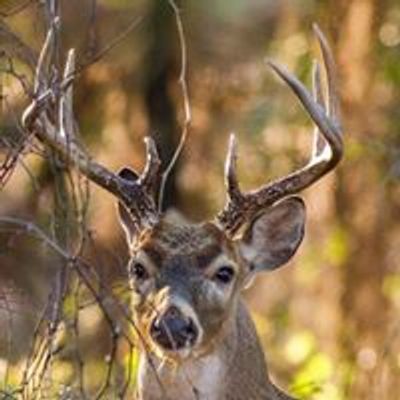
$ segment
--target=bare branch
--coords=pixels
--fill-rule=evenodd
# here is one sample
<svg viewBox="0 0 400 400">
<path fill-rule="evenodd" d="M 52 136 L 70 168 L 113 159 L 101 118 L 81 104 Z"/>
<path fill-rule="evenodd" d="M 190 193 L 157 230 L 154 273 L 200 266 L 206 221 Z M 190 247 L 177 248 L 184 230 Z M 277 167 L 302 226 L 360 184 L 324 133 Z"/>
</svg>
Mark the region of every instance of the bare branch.
<svg viewBox="0 0 400 400">
<path fill-rule="evenodd" d="M 13 32 L 11 30 L 5 22 L 0 20 L 0 43 L 3 50 L 7 49 L 7 53 L 21 61 L 29 66 L 33 70 L 35 69 L 36 63 L 38 56 L 22 39 Z"/>
<path fill-rule="evenodd" d="M 63 257 L 66 260 L 70 260 L 70 255 L 63 249 L 53 240 L 46 234 L 41 229 L 31 222 L 27 221 L 17 218 L 5 216 L 0 216 L 0 223 L 12 225 L 21 228 L 29 234 L 32 234 L 41 240 L 59 255 Z"/>
<path fill-rule="evenodd" d="M 0 54 L 0 59 L 3 58 L 6 60 L 7 66 L 3 69 L 0 70 L 0 73 L 3 73 L 15 78 L 20 85 L 24 94 L 26 94 L 30 99 L 33 95 L 33 93 L 26 77 L 24 74 L 19 73 L 15 67 L 13 58 L 6 52 L 2 53 L 4 54 Z M 3 99 L 4 101 L 4 96 Z"/>
<path fill-rule="evenodd" d="M 6 11 L 0 11 L 0 17 L 6 18 L 14 15 L 17 14 L 22 11 L 26 8 L 32 3 L 33 3 L 33 0 L 26 0 L 24 1 L 23 1 L 19 4 L 12 6 Z"/>
<path fill-rule="evenodd" d="M 127 35 L 140 25 L 143 21 L 143 17 L 139 16 L 134 18 L 132 22 L 128 24 L 128 26 L 105 46 L 105 47 L 101 49 L 95 54 L 87 61 L 79 65 L 76 69 L 76 74 L 81 73 L 85 69 L 91 65 L 98 61 L 108 53 L 122 41 L 127 37 Z"/>
<path fill-rule="evenodd" d="M 176 163 L 183 149 L 187 139 L 192 118 L 191 108 L 187 82 L 187 49 L 182 20 L 180 14 L 181 12 L 174 0 L 168 0 L 168 1 L 174 12 L 179 39 L 181 52 L 181 69 L 179 81 L 181 87 L 183 103 L 184 119 L 179 143 L 168 165 L 163 173 L 161 181 L 158 202 L 158 208 L 161 212 L 166 183 L 170 174 Z"/>
</svg>

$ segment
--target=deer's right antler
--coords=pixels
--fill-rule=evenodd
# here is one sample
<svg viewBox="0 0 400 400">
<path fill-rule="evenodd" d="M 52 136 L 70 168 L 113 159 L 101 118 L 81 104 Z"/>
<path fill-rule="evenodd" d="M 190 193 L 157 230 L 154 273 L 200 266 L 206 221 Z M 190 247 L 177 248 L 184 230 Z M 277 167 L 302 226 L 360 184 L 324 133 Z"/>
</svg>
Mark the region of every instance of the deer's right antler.
<svg viewBox="0 0 400 400">
<path fill-rule="evenodd" d="M 244 194 L 240 189 L 236 173 L 236 141 L 234 135 L 231 134 L 225 168 L 225 179 L 227 191 L 227 199 L 225 207 L 217 216 L 217 222 L 229 236 L 234 236 L 241 226 L 250 221 L 256 214 L 285 197 L 299 192 L 311 185 L 335 167 L 341 159 L 343 153 L 342 132 L 340 120 L 335 68 L 333 57 L 326 39 L 318 27 L 314 25 L 314 32 L 319 42 L 327 75 L 328 93 L 326 103 L 322 91 L 319 65 L 315 63 L 313 74 L 313 94 L 311 94 L 297 78 L 275 63 L 270 60 L 269 65 L 288 85 L 298 98 L 316 125 L 314 146 L 311 158 L 308 164 L 304 167 L 279 180 L 269 183 L 256 190 Z"/>
<path fill-rule="evenodd" d="M 92 160 L 90 156 L 78 142 L 75 133 L 75 121 L 72 105 L 72 84 L 75 67 L 75 50 L 69 50 L 64 70 L 63 81 L 59 87 L 51 87 L 51 80 L 48 75 L 51 65 L 49 66 L 49 54 L 54 35 L 55 23 L 49 31 L 40 55 L 35 77 L 35 97 L 23 114 L 22 123 L 24 127 L 41 141 L 56 151 L 65 162 L 70 162 L 87 178 L 113 194 L 122 202 L 132 216 L 134 222 L 139 230 L 151 228 L 159 221 L 159 214 L 156 203 L 157 186 L 160 179 L 160 172 L 161 162 L 154 142 L 149 136 L 145 139 L 147 155 L 145 168 L 140 176 L 135 180 L 128 180 L 110 171 L 103 166 Z M 53 118 L 52 114 L 59 112 L 57 118 Z"/>
</svg>

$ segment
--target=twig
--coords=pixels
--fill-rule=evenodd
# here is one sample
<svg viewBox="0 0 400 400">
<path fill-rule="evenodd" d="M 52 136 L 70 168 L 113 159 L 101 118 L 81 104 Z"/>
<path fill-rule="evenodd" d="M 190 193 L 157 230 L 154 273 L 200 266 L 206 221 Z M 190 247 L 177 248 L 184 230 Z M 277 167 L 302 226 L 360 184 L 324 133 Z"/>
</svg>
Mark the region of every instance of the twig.
<svg viewBox="0 0 400 400">
<path fill-rule="evenodd" d="M 26 1 L 12 7 L 7 11 L 6 12 L 2 11 L 0 11 L 0 17 L 5 18 L 9 17 L 16 14 L 20 12 L 29 6 L 33 1 L 34 0 L 26 0 Z"/>
<path fill-rule="evenodd" d="M 181 70 L 179 79 L 179 83 L 181 87 L 183 101 L 184 119 L 179 143 L 168 165 L 163 173 L 161 180 L 158 201 L 158 206 L 159 210 L 161 212 L 166 183 L 170 174 L 176 163 L 183 149 L 187 139 L 192 118 L 190 101 L 187 82 L 187 49 L 182 20 L 180 13 L 181 12 L 174 0 L 167 0 L 174 12 L 179 39 L 181 52 Z"/>
<path fill-rule="evenodd" d="M 8 53 L 9 52 L 4 51 L 4 52 L 0 54 L 0 59 L 3 58 L 7 61 L 7 65 L 3 70 L 3 67 L 0 71 L 0 72 L 11 76 L 17 80 L 17 81 L 20 85 L 23 91 L 28 97 L 32 97 L 33 94 L 29 84 L 28 84 L 26 76 L 23 74 L 18 73 L 15 68 L 13 59 L 12 58 Z"/>
<path fill-rule="evenodd" d="M 39 227 L 32 223 L 18 218 L 5 216 L 0 216 L 0 223 L 4 223 L 13 225 L 24 229 L 28 234 L 32 234 L 38 238 L 42 241 L 59 255 L 63 257 L 66 260 L 70 260 L 71 256 L 42 230 Z"/>
<path fill-rule="evenodd" d="M 142 16 L 137 17 L 120 33 L 107 45 L 101 49 L 92 57 L 87 61 L 79 65 L 76 69 L 76 73 L 80 73 L 89 66 L 93 64 L 102 58 L 102 57 L 116 46 L 133 30 L 144 20 Z"/>
<path fill-rule="evenodd" d="M 88 54 L 91 56 L 95 53 L 97 41 L 96 32 L 96 27 L 97 5 L 97 0 L 90 0 L 91 5 L 89 21 L 88 24 L 87 37 L 86 54 Z"/>
<path fill-rule="evenodd" d="M 92 268 L 82 258 L 74 256 L 60 246 L 41 229 L 31 222 L 12 217 L 0 217 L 0 223 L 9 224 L 16 227 L 21 228 L 27 233 L 35 236 L 59 255 L 76 273 L 94 298 L 96 304 L 99 306 L 115 340 L 120 337 L 126 340 L 132 348 L 134 345 L 131 341 L 128 334 L 122 330 L 119 325 L 115 322 L 106 305 L 104 297 L 100 295 L 92 283 L 93 279 L 99 285 L 99 289 L 104 291 L 106 287 Z M 46 366 L 50 361 L 52 355 L 51 338 L 42 337 L 38 345 L 35 346 L 36 339 L 34 339 L 30 355 L 28 358 L 28 364 L 25 370 L 22 384 L 25 388 L 37 373 L 43 377 L 43 367 L 39 369 L 40 365 Z M 134 330 L 145 351 L 149 351 L 146 341 L 141 332 L 132 318 L 129 311 L 112 295 L 110 298 L 118 308 Z M 156 368 L 150 358 L 150 364 L 155 374 L 159 385 L 165 395 L 165 389 L 158 375 Z M 35 330 L 34 338 L 39 338 L 40 325 L 45 321 L 45 315 L 43 314 Z M 39 378 L 39 386 L 33 387 L 33 392 L 40 390 L 40 381 L 42 378 Z M 110 382 L 111 366 L 107 373 L 107 381 Z M 115 356 L 115 347 L 113 347 L 111 353 Z M 104 394 L 104 384 L 100 392 Z M 33 370 L 30 375 L 28 369 Z M 115 346 L 116 342 L 112 345 Z"/>
<path fill-rule="evenodd" d="M 0 20 L 0 37 L 2 44 L 3 50 L 5 47 L 10 54 L 29 66 L 33 72 L 37 61 L 37 55 L 35 51 L 29 46 L 18 36 L 11 30 L 5 22 Z"/>
</svg>

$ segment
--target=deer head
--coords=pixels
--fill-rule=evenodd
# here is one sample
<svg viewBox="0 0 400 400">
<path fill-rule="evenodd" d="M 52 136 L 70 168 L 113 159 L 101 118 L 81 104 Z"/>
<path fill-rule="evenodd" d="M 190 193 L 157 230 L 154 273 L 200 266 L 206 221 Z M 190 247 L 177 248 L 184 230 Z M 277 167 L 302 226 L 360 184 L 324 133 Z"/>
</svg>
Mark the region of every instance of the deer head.
<svg viewBox="0 0 400 400">
<path fill-rule="evenodd" d="M 196 357 L 211 352 L 226 332 L 234 315 L 240 293 L 255 273 L 259 271 L 275 269 L 282 265 L 294 254 L 302 239 L 304 231 L 305 209 L 303 201 L 296 197 L 291 197 L 265 210 L 262 210 L 247 223 L 243 233 L 237 238 L 232 237 L 215 222 L 205 222 L 197 225 L 171 221 L 164 217 L 151 229 L 139 234 L 131 216 L 123 205 L 119 204 L 121 222 L 126 232 L 131 254 L 128 269 L 132 291 L 132 302 L 136 323 L 147 342 L 147 347 L 163 358 L 181 359 L 190 355 Z M 123 175 L 128 176 L 128 170 L 123 170 Z"/>
<path fill-rule="evenodd" d="M 125 232 L 130 251 L 128 267 L 135 320 L 149 349 L 161 358 L 182 359 L 211 352 L 225 332 L 235 314 L 241 291 L 256 273 L 275 269 L 285 264 L 295 253 L 303 238 L 305 219 L 305 206 L 301 198 L 292 196 L 313 184 L 337 165 L 342 155 L 342 141 L 333 58 L 325 38 L 318 28 L 314 27 L 322 52 L 327 78 L 328 93 L 326 100 L 323 94 L 319 66 L 315 64 L 313 75 L 313 93 L 309 92 L 295 77 L 273 62 L 269 62 L 270 66 L 290 87 L 316 125 L 313 153 L 307 165 L 283 178 L 246 193 L 242 192 L 236 176 L 236 143 L 234 135 L 230 137 L 225 169 L 227 196 L 225 207 L 214 220 L 199 224 L 176 223 L 157 209 L 158 183 L 160 179 L 160 162 L 154 142 L 147 137 L 147 162 L 141 175 L 126 167 L 116 175 L 93 161 L 77 142 L 74 135 L 70 88 L 67 77 L 73 74 L 74 52 L 69 53 L 64 76 L 64 89 L 59 100 L 60 116 L 56 125 L 48 118 L 48 105 L 54 91 L 49 88 L 49 81 L 43 78 L 43 66 L 38 66 L 36 98 L 24 113 L 23 125 L 42 141 L 58 151 L 64 160 L 72 162 L 84 175 L 116 196 L 121 224 Z M 40 58 L 44 61 L 49 44 L 45 44 Z M 52 41 L 50 31 L 47 42 Z"/>
<path fill-rule="evenodd" d="M 310 185 L 336 166 L 342 155 L 342 142 L 340 131 L 333 60 L 324 36 L 315 28 L 322 49 L 329 85 L 328 102 L 325 106 L 322 93 L 319 67 L 314 68 L 314 95 L 310 95 L 298 80 L 274 63 L 270 62 L 271 66 L 292 89 L 317 125 L 316 137 L 312 156 L 307 166 L 279 180 L 249 193 L 241 193 L 236 176 L 236 138 L 231 135 L 225 171 L 227 194 L 227 204 L 215 220 L 197 225 L 187 225 L 168 222 L 165 217 L 160 215 L 156 224 L 149 230 L 137 229 L 141 222 L 131 214 L 123 202 L 119 203 L 120 218 L 131 250 L 131 257 L 128 268 L 133 294 L 133 304 L 138 325 L 143 328 L 149 347 L 160 354 L 175 357 L 192 353 L 197 354 L 210 351 L 218 336 L 223 335 L 224 327 L 234 312 L 241 291 L 257 272 L 276 269 L 285 264 L 294 254 L 303 238 L 305 219 L 305 204 L 299 197 L 289 197 Z M 120 176 L 133 185 L 138 181 L 138 174 L 126 168 L 121 171 Z"/>
</svg>

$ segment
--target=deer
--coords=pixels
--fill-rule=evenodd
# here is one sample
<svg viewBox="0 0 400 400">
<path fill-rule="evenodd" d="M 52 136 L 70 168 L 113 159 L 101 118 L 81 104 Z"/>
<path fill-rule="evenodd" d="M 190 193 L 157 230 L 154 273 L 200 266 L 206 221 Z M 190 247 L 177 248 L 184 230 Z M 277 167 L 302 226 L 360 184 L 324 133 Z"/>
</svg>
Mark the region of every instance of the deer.
<svg viewBox="0 0 400 400">
<path fill-rule="evenodd" d="M 320 65 L 314 62 L 312 91 L 308 90 L 296 77 L 274 61 L 268 61 L 269 66 L 288 86 L 300 102 L 315 125 L 312 154 L 306 165 L 283 177 L 247 192 L 242 192 L 237 176 L 237 142 L 234 135 L 230 136 L 225 165 L 226 202 L 223 208 L 213 220 L 197 223 L 175 219 L 159 209 L 157 199 L 161 170 L 161 163 L 156 144 L 150 136 L 146 138 L 146 162 L 141 174 L 126 166 L 116 174 L 93 160 L 76 138 L 72 101 L 72 82 L 75 65 L 75 52 L 69 51 L 58 99 L 46 74 L 46 61 L 53 35 L 51 28 L 42 50 L 36 74 L 35 96 L 23 114 L 22 122 L 25 129 L 43 143 L 56 151 L 62 160 L 71 164 L 90 180 L 115 196 L 121 227 L 125 233 L 130 255 L 127 267 L 131 297 L 131 312 L 141 338 L 141 350 L 137 383 L 137 397 L 142 400 L 188 400 L 193 399 L 216 400 L 263 400 L 294 399 L 274 384 L 270 377 L 260 340 L 241 294 L 258 273 L 278 269 L 291 259 L 301 244 L 305 231 L 306 205 L 297 194 L 309 187 L 335 168 L 343 156 L 343 144 L 334 59 L 327 40 L 319 28 L 314 24 L 314 32 L 319 43 L 326 77 L 327 91 L 323 90 Z M 59 118 L 48 118 L 56 97 Z"/>
</svg>

